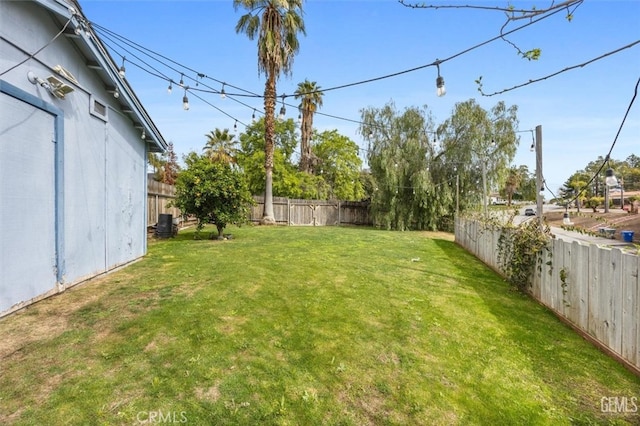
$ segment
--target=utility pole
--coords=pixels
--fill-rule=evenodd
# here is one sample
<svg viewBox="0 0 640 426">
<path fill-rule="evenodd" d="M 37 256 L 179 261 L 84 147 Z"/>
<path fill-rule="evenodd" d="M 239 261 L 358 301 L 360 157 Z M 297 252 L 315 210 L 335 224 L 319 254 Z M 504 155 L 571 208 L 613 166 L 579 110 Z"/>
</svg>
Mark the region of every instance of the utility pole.
<svg viewBox="0 0 640 426">
<path fill-rule="evenodd" d="M 543 224 L 543 207 L 544 195 L 539 192 L 543 192 L 544 184 L 543 180 L 542 161 L 542 126 L 538 125 L 535 129 L 536 133 L 536 142 L 535 146 L 536 162 L 536 208 L 537 208 L 536 213 L 540 226 Z"/>
<path fill-rule="evenodd" d="M 486 174 L 486 157 L 483 157 L 481 163 L 482 178 L 483 200 L 483 212 L 485 220 L 487 219 L 488 215 L 487 197 L 488 197 L 487 191 Z"/>
</svg>

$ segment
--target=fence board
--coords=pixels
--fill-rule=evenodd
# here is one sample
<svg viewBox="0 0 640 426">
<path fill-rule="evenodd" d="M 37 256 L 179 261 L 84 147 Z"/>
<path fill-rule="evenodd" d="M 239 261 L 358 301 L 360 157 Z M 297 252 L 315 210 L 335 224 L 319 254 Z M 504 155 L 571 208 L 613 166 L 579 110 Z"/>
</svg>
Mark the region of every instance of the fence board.
<svg viewBox="0 0 640 426">
<path fill-rule="evenodd" d="M 589 298 L 588 287 L 588 272 L 589 246 L 574 241 L 571 245 L 572 249 L 571 263 L 564 263 L 567 268 L 567 282 L 568 300 L 570 305 L 567 314 L 569 320 L 581 328 L 586 330 L 588 327 L 588 302 Z"/>
<path fill-rule="evenodd" d="M 638 285 L 639 283 L 638 274 L 640 267 L 640 257 L 625 253 L 622 255 L 621 270 L 623 273 L 621 279 L 621 335 L 621 355 L 626 358 L 635 365 L 639 365 L 638 352 L 638 320 L 640 317 Z"/>
</svg>

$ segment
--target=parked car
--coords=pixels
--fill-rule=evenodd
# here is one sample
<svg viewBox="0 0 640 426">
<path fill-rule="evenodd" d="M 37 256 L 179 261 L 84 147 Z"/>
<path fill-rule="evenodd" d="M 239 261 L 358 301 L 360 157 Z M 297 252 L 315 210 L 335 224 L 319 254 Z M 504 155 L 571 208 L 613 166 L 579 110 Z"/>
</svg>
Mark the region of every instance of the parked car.
<svg viewBox="0 0 640 426">
<path fill-rule="evenodd" d="M 524 215 L 527 216 L 535 216 L 536 214 L 534 210 L 535 209 L 530 208 L 526 208 L 524 212 Z"/>
</svg>

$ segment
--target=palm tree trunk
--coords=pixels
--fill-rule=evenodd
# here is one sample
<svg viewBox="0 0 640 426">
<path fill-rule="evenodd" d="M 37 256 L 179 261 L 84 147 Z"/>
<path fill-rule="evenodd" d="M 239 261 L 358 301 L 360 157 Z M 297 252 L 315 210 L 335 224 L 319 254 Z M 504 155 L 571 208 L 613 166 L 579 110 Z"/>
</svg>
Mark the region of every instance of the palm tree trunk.
<svg viewBox="0 0 640 426">
<path fill-rule="evenodd" d="M 276 221 L 274 216 L 272 187 L 273 183 L 274 147 L 275 123 L 275 115 L 276 92 L 275 76 L 273 72 L 268 72 L 267 79 L 265 86 L 265 97 L 264 101 L 265 109 L 265 173 L 266 177 L 265 182 L 265 192 L 263 217 L 260 224 L 267 225 L 275 225 Z"/>
</svg>

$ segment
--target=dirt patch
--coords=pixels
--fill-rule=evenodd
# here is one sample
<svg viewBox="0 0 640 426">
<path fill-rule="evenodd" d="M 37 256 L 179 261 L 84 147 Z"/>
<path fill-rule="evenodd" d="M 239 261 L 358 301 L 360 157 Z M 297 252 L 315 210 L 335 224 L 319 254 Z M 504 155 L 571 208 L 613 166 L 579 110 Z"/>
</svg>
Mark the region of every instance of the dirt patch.
<svg viewBox="0 0 640 426">
<path fill-rule="evenodd" d="M 67 290 L 63 293 L 54 295 L 27 307 L 4 318 L 0 319 L 0 333 L 3 337 L 0 341 L 0 361 L 18 352 L 30 343 L 57 336 L 69 329 L 69 321 L 73 314 L 84 307 L 100 299 L 109 289 L 99 285 L 104 279 L 98 279 L 90 284 L 92 291 L 84 291 L 85 284 Z"/>
<path fill-rule="evenodd" d="M 196 396 L 199 400 L 211 402 L 217 402 L 221 395 L 218 384 L 211 387 L 205 388 L 199 387 L 195 389 Z"/>
<path fill-rule="evenodd" d="M 450 241 L 454 241 L 455 237 L 453 233 L 442 232 L 436 231 L 421 231 L 420 234 L 427 238 L 445 240 Z"/>
</svg>

